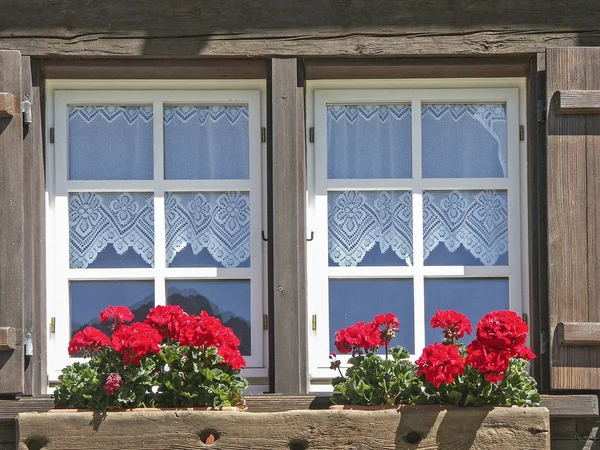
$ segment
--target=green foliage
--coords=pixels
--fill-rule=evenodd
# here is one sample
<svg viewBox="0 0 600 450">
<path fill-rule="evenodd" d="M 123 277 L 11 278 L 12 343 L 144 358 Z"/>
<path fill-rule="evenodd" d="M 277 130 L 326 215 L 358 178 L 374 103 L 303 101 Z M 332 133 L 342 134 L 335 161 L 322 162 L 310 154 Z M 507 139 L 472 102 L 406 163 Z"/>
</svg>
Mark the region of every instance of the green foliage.
<svg viewBox="0 0 600 450">
<path fill-rule="evenodd" d="M 351 357 L 349 361 L 350 366 L 346 373 L 346 377 L 337 377 L 332 382 L 335 392 L 342 393 L 341 397 L 335 395 L 332 399 L 333 403 L 364 405 L 374 405 L 421 404 L 427 402 L 422 390 L 422 383 L 416 373 L 416 367 L 409 359 L 409 352 L 401 346 L 395 346 L 390 351 L 391 358 L 385 359 L 373 353 L 369 353 Z"/>
</svg>

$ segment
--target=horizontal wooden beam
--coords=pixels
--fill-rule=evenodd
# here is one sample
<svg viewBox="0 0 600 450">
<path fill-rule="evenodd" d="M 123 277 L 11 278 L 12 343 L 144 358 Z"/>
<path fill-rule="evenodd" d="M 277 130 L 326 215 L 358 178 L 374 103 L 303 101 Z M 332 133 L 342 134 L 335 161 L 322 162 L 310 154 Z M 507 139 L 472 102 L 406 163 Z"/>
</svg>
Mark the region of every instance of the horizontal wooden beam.
<svg viewBox="0 0 600 450">
<path fill-rule="evenodd" d="M 558 114 L 600 114 L 600 90 L 558 90 L 555 95 L 555 112 Z"/>
<path fill-rule="evenodd" d="M 75 59 L 73 60 L 41 61 L 40 68 L 42 75 L 45 79 L 266 79 L 267 73 L 267 61 L 258 59 L 228 59 L 204 60 L 171 60 L 167 59 L 153 60 L 103 60 Z"/>
<path fill-rule="evenodd" d="M 11 117 L 16 113 L 15 108 L 15 100 L 14 96 L 10 93 L 4 92 L 0 92 L 0 117 Z"/>
<path fill-rule="evenodd" d="M 387 79 L 410 78 L 442 78 L 459 77 L 464 78 L 487 77 L 525 77 L 528 73 L 530 57 L 505 57 L 471 58 L 452 57 L 443 59 L 439 58 L 379 59 L 350 59 L 346 58 L 326 59 L 305 59 L 304 62 L 307 79 Z"/>
<path fill-rule="evenodd" d="M 582 322 L 562 322 L 558 324 L 556 329 L 558 342 L 562 346 L 600 346 L 600 323 Z"/>
<path fill-rule="evenodd" d="M 0 327 L 0 351 L 13 350 L 17 348 L 17 335 L 16 331 L 14 327 Z"/>
</svg>

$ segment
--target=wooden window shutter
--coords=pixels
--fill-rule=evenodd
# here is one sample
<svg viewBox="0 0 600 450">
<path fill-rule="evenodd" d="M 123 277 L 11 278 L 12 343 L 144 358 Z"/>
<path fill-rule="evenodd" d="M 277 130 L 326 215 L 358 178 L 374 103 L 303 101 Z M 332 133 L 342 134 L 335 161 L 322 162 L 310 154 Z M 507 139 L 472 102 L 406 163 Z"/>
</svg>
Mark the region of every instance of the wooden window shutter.
<svg viewBox="0 0 600 450">
<path fill-rule="evenodd" d="M 24 384 L 23 310 L 24 288 L 24 262 L 23 209 L 24 205 L 23 184 L 23 123 L 21 111 L 22 89 L 22 64 L 20 52 L 10 50 L 0 51 L 0 394 L 11 394 L 23 392 Z"/>
<path fill-rule="evenodd" d="M 600 48 L 548 48 L 546 55 L 548 114 L 547 121 L 548 148 L 547 159 L 548 221 L 548 295 L 551 351 L 551 389 L 600 389 Z"/>
</svg>

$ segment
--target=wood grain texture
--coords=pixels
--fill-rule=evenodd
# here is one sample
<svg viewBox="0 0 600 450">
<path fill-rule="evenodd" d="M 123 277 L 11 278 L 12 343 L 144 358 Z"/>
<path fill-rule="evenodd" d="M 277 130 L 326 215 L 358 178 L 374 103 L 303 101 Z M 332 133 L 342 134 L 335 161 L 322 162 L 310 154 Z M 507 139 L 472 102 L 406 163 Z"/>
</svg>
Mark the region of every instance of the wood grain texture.
<svg viewBox="0 0 600 450">
<path fill-rule="evenodd" d="M 564 346 L 600 346 L 600 323 L 582 322 L 570 323 L 560 322 L 557 326 L 557 337 L 559 345 Z"/>
<path fill-rule="evenodd" d="M 20 115 L 9 118 L 0 118 L 0 192 L 0 283 L 0 327 L 13 327 L 17 333 L 17 344 L 15 350 L 8 352 L 0 352 L 0 393 L 23 393 L 23 377 L 24 355 L 22 339 L 23 323 L 24 270 L 23 205 L 23 125 Z M 21 54 L 17 51 L 0 51 L 0 92 L 9 92 L 17 99 L 21 99 Z"/>
<path fill-rule="evenodd" d="M 11 351 L 17 348 L 16 332 L 14 327 L 0 327 L 0 351 Z"/>
<path fill-rule="evenodd" d="M 16 113 L 15 108 L 15 99 L 13 94 L 5 92 L 0 92 L 0 117 L 11 117 Z"/>
<path fill-rule="evenodd" d="M 302 393 L 307 391 L 306 360 L 306 340 L 298 338 L 306 335 L 306 301 L 305 248 L 306 244 L 304 220 L 305 200 L 305 160 L 299 135 L 305 131 L 297 116 L 300 102 L 303 108 L 303 94 L 298 88 L 298 61 L 294 58 L 284 59 L 274 58 L 271 67 L 272 161 L 272 207 L 269 217 L 269 245 L 273 264 L 271 286 L 273 294 L 273 353 L 280 356 L 274 359 L 275 391 L 279 393 Z"/>
<path fill-rule="evenodd" d="M 469 55 L 537 53 L 550 46 L 600 45 L 600 21 L 596 0 L 531 0 L 524 2 L 518 0 L 463 2 L 445 2 L 441 0 L 422 0 L 418 2 L 404 2 L 400 0 L 315 0 L 270 2 L 266 0 L 166 0 L 161 2 L 105 0 L 74 4 L 68 0 L 32 0 L 28 2 L 5 0 L 0 21 L 0 49 L 18 49 L 28 56 L 134 56 L 157 57 L 192 56 L 332 56 Z"/>
<path fill-rule="evenodd" d="M 46 387 L 46 335 L 45 282 L 45 177 L 43 139 L 43 121 L 41 103 L 41 83 L 39 61 L 31 61 L 31 57 L 22 57 L 22 83 L 23 97 L 31 102 L 32 123 L 25 126 L 23 142 L 23 162 L 24 166 L 23 191 L 25 200 L 24 207 L 24 277 L 24 329 L 32 331 L 33 355 L 26 358 L 24 395 L 40 395 Z"/>
<path fill-rule="evenodd" d="M 555 93 L 556 98 L 556 114 L 600 114 L 600 90 L 560 90 Z"/>
<path fill-rule="evenodd" d="M 27 450 L 26 444 L 36 440 L 44 444 L 44 449 L 148 449 L 193 449 L 202 447 L 199 436 L 203 430 L 213 430 L 219 437 L 210 449 L 289 449 L 291 443 L 304 443 L 303 448 L 330 450 L 335 448 L 414 449 L 414 444 L 409 444 L 406 439 L 409 432 L 417 432 L 421 438 L 418 448 L 455 450 L 476 449 L 487 450 L 513 448 L 524 450 L 541 450 L 550 448 L 549 412 L 544 408 L 485 408 L 408 407 L 397 411 L 294 411 L 279 413 L 240 413 L 185 411 L 169 411 L 109 413 L 104 416 L 98 413 L 26 413 L 18 416 L 18 449 Z"/>
<path fill-rule="evenodd" d="M 170 60 L 166 59 L 154 60 L 134 60 L 71 59 L 61 60 L 41 61 L 40 66 L 42 74 L 45 79 L 265 79 L 267 75 L 267 64 L 265 60 L 242 59 L 237 60 L 225 59 L 209 60 Z"/>
<path fill-rule="evenodd" d="M 548 210 L 548 297 L 551 346 L 551 389 L 600 389 L 600 349 L 562 347 L 558 344 L 556 327 L 559 322 L 600 322 L 598 316 L 597 299 L 600 294 L 600 242 L 597 237 L 600 230 L 598 203 L 600 196 L 600 144 L 595 133 L 600 116 L 557 115 L 553 103 L 557 100 L 553 93 L 559 90 L 600 90 L 600 78 L 592 73 L 600 58 L 600 48 L 566 48 L 562 49 L 549 49 L 547 53 L 547 97 L 549 106 L 547 123 L 548 141 L 547 168 Z"/>
</svg>

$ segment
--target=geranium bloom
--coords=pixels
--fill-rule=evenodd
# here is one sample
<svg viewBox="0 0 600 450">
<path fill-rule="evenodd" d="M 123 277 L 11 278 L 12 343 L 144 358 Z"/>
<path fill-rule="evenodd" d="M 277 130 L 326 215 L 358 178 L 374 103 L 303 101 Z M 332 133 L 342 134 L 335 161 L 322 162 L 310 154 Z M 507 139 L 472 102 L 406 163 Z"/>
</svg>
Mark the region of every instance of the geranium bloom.
<svg viewBox="0 0 600 450">
<path fill-rule="evenodd" d="M 529 361 L 536 358 L 536 356 L 530 348 L 526 346 L 520 346 L 516 349 L 516 353 L 515 357 L 523 359 Z"/>
<path fill-rule="evenodd" d="M 464 373 L 465 365 L 463 358 L 461 357 L 457 347 L 453 345 L 448 345 L 435 343 L 425 348 L 422 355 L 416 362 L 419 376 L 425 376 L 426 380 L 433 384 L 437 389 L 443 383 L 450 384 L 454 382 L 456 376 Z"/>
<path fill-rule="evenodd" d="M 110 345 L 110 340 L 106 334 L 99 330 L 93 327 L 87 327 L 83 330 L 76 333 L 70 342 L 68 348 L 69 355 L 76 355 L 83 350 L 84 356 L 89 356 L 103 347 Z"/>
<path fill-rule="evenodd" d="M 528 330 L 527 326 L 519 316 L 515 312 L 504 310 L 502 311 L 494 311 L 487 314 L 478 322 L 476 336 L 483 346 L 499 350 L 506 350 L 513 352 L 520 346 L 525 343 Z"/>
<path fill-rule="evenodd" d="M 134 319 L 134 316 L 130 309 L 124 306 L 114 306 L 110 305 L 101 312 L 99 317 L 101 322 L 103 323 L 109 320 L 112 322 L 111 329 L 114 329 L 118 326 L 131 321 Z"/>
<path fill-rule="evenodd" d="M 157 353 L 160 349 L 159 345 L 162 340 L 161 334 L 155 329 L 144 323 L 136 322 L 128 326 L 119 326 L 112 335 L 112 348 L 123 355 L 123 360 L 126 364 L 130 363 L 138 367 L 141 359 L 151 352 Z"/>
<path fill-rule="evenodd" d="M 108 376 L 105 383 L 104 388 L 108 396 L 112 395 L 119 389 L 121 381 L 121 377 L 118 374 L 112 373 L 108 375 Z"/>
<path fill-rule="evenodd" d="M 504 373 L 508 368 L 512 355 L 511 351 L 506 350 L 499 350 L 485 346 L 478 340 L 474 340 L 467 348 L 466 364 L 471 366 L 481 372 L 487 380 L 496 383 L 504 378 Z"/>
<path fill-rule="evenodd" d="M 471 324 L 468 318 L 464 314 L 458 313 L 452 310 L 437 310 L 435 314 L 430 321 L 432 328 L 442 328 L 444 331 L 444 338 L 450 340 L 461 338 L 466 334 L 471 334 L 472 330 Z"/>
<path fill-rule="evenodd" d="M 145 323 L 155 328 L 160 332 L 162 336 L 168 339 L 176 338 L 178 335 L 181 324 L 182 318 L 188 315 L 182 310 L 182 308 L 176 305 L 168 305 L 164 306 L 160 305 L 150 309 L 149 313 L 145 319 Z"/>
<path fill-rule="evenodd" d="M 341 329 L 336 332 L 334 344 L 339 352 L 343 354 L 361 352 L 361 349 L 368 351 L 385 344 L 385 342 L 382 338 L 379 326 L 375 321 L 367 323 L 359 322 L 346 328 Z"/>
</svg>

